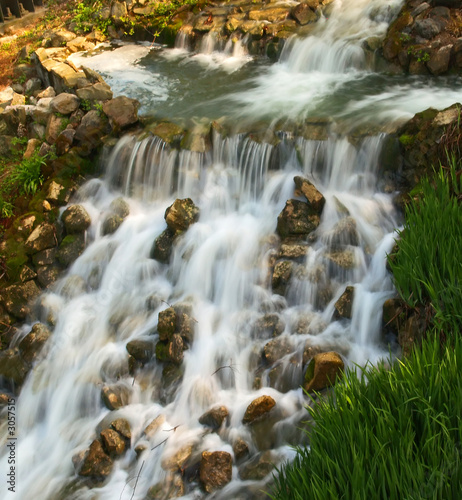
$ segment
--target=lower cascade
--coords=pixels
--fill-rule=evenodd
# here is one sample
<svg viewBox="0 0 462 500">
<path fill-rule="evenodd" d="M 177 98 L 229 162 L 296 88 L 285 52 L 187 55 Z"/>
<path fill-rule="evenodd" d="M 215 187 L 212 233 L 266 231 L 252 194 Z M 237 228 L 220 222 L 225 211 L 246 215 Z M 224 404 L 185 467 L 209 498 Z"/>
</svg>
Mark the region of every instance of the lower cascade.
<svg viewBox="0 0 462 500">
<path fill-rule="evenodd" d="M 293 446 L 310 446 L 302 429 L 308 417 L 306 406 L 314 403 L 305 393 L 326 389 L 347 368 L 380 361 L 396 351 L 393 341 L 382 334 L 382 306 L 395 293 L 386 265 L 401 220 L 393 201 L 396 194 L 379 175 L 388 141 L 371 115 L 372 126 L 364 133 L 352 132 L 354 102 L 348 102 L 348 122 L 342 129 L 322 113 L 317 117 L 318 99 L 328 99 L 342 84 L 374 74 L 361 46 L 367 37 L 383 36 L 399 2 L 335 2 L 330 18 L 323 19 L 310 37 L 288 41 L 277 64 L 248 89 L 233 94 L 229 100 L 242 106 L 230 120 L 240 116 L 246 124 L 229 132 L 216 121 L 211 125 L 206 146 L 187 149 L 153 134 L 125 134 L 102 160 L 102 175 L 84 183 L 70 204 L 90 218 L 85 231 L 85 249 L 60 280 L 37 300 L 32 316 L 13 341 L 18 347 L 32 327 L 47 339 L 16 400 L 18 438 L 15 451 L 20 460 L 15 492 L 5 491 L 1 498 L 16 499 L 129 500 L 178 498 L 251 499 L 266 498 L 275 468 L 294 456 Z M 269 103 L 282 100 L 295 84 L 274 97 L 278 77 L 304 74 L 312 86 L 312 104 L 281 111 L 281 123 L 266 110 L 256 110 L 253 122 L 249 116 L 269 92 Z M 225 57 L 244 57 L 242 41 L 224 47 Z M 1 448 L 0 474 L 7 477 L 9 449 Z M 213 37 L 203 41 L 202 57 L 214 51 Z M 406 102 L 388 124 L 410 112 Z M 307 120 L 298 130 L 288 125 L 298 119 Z M 363 101 L 359 106 L 362 126 L 366 122 Z M 187 41 L 182 33 L 180 42 L 183 58 Z M 298 96 L 289 95 L 288 108 Z M 269 123 L 261 134 L 262 119 Z"/>
</svg>

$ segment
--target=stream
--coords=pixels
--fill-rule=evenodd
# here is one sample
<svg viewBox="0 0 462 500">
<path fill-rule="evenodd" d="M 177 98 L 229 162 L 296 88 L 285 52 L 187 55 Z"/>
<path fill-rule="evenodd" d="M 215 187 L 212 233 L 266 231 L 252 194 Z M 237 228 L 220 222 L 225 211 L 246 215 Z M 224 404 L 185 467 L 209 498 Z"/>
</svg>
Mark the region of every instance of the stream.
<svg viewBox="0 0 462 500">
<path fill-rule="evenodd" d="M 0 494 L 4 500 L 142 500 L 146 498 L 225 499 L 260 499 L 270 487 L 272 474 L 269 464 L 278 466 L 294 457 L 293 445 L 308 444 L 300 428 L 308 417 L 305 406 L 310 403 L 302 388 L 306 352 L 337 351 L 350 368 L 399 354 L 397 346 L 382 337 L 382 305 L 395 294 L 385 261 L 402 220 L 377 173 L 386 130 L 431 106 L 442 108 L 462 100 L 461 82 L 459 77 L 435 78 L 392 76 L 376 73 L 362 48 L 365 38 L 383 35 L 400 6 L 400 1 L 346 0 L 336 2 L 329 18 L 321 20 L 309 38 L 288 40 L 277 63 L 248 55 L 241 41 L 222 46 L 210 36 L 196 53 L 188 49 L 187 39 L 179 37 L 173 50 L 147 44 L 107 47 L 95 56 L 74 55 L 73 62 L 98 69 L 116 93 L 139 99 L 142 114 L 190 126 L 218 119 L 235 126 L 233 133 L 213 132 L 211 149 L 205 153 L 173 148 L 158 137 L 123 136 L 102 162 L 101 175 L 81 187 L 74 201 L 83 205 L 92 218 L 85 251 L 53 288 L 42 296 L 36 315 L 16 338 L 17 343 L 33 323 L 53 318 L 54 332 L 24 385 L 17 402 L 18 458 L 17 492 Z M 326 198 L 315 240 L 310 240 L 283 296 L 272 291 L 271 270 L 279 250 L 275 231 L 278 218 L 288 199 L 305 199 L 294 194 L 294 176 L 307 177 Z M 165 365 L 154 358 L 131 375 L 128 368 L 127 343 L 134 340 L 158 341 L 158 314 L 179 303 L 193 319 L 193 336 L 180 367 L 166 383 Z M 93 489 L 79 483 L 73 464 L 109 421 L 126 418 L 131 428 L 130 448 L 114 462 L 112 472 L 103 484 Z M 176 240 L 168 265 L 151 258 L 153 242 L 166 229 L 165 210 L 178 198 L 191 198 L 201 211 L 198 221 Z M 199 485 L 196 466 L 203 451 L 226 451 L 233 458 L 231 482 L 210 495 Z M 260 396 L 271 396 L 277 404 L 269 418 L 252 427 L 241 422 L 249 404 Z M 123 196 L 131 211 L 115 233 L 103 236 L 101 228 L 113 202 Z M 294 135 L 290 125 L 305 120 L 333 124 L 322 141 Z M 110 412 L 101 400 L 102 388 L 118 386 L 127 394 L 128 404 Z M 355 288 L 351 319 L 336 318 L 334 305 L 349 285 Z M 216 432 L 198 422 L 207 410 L 225 406 L 229 416 Z M 270 363 L 262 358 L 263 349 L 273 339 L 274 329 L 260 327 L 269 317 L 278 324 L 275 360 Z M 264 126 L 275 142 L 258 141 L 245 131 Z M 336 232 L 348 220 L 354 227 L 356 236 L 336 241 Z M 359 126 L 375 132 L 353 140 L 347 134 Z M 330 257 L 333 250 L 349 258 L 347 266 Z M 0 474 L 4 478 L 8 467 L 5 454 L 0 457 Z M 248 455 L 237 458 L 237 444 L 248 447 Z M 173 459 L 182 463 L 175 471 L 168 465 Z"/>
</svg>

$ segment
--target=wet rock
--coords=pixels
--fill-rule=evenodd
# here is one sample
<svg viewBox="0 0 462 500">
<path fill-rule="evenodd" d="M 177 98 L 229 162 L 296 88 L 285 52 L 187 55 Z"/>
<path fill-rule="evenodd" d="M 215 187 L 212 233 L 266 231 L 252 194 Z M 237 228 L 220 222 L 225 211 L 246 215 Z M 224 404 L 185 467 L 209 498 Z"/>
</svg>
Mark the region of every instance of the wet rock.
<svg viewBox="0 0 462 500">
<path fill-rule="evenodd" d="M 199 419 L 200 424 L 211 428 L 215 431 L 219 430 L 223 423 L 227 419 L 229 414 L 228 409 L 224 406 L 220 406 L 211 409 L 202 415 Z"/>
<path fill-rule="evenodd" d="M 113 463 L 111 458 L 105 453 L 101 443 L 99 440 L 94 440 L 91 444 L 88 453 L 83 461 L 82 465 L 79 472 L 79 475 L 85 477 L 89 477 L 97 481 L 101 481 L 111 474 Z"/>
<path fill-rule="evenodd" d="M 130 399 L 130 390 L 126 386 L 120 385 L 104 386 L 101 393 L 101 395 L 103 402 L 108 409 L 112 410 L 116 410 L 128 404 Z"/>
<path fill-rule="evenodd" d="M 277 226 L 277 232 L 283 240 L 288 237 L 297 237 L 301 238 L 305 237 L 316 229 L 320 223 L 319 215 L 314 212 L 309 206 L 308 204 L 297 200 L 288 200 L 285 207 L 278 217 Z"/>
<path fill-rule="evenodd" d="M 291 242 L 286 242 L 281 245 L 280 250 L 278 256 L 280 259 L 303 260 L 306 256 L 308 252 L 309 248 L 308 244 L 303 242 L 299 243 Z"/>
<path fill-rule="evenodd" d="M 168 228 L 160 234 L 156 239 L 151 250 L 150 257 L 155 259 L 162 263 L 168 264 L 173 246 L 175 238 L 175 233 Z"/>
<path fill-rule="evenodd" d="M 305 196 L 310 207 L 318 214 L 320 214 L 325 204 L 325 198 L 309 180 L 299 176 L 294 177 L 294 181 L 296 188 L 296 194 L 298 194 L 297 191 Z"/>
<path fill-rule="evenodd" d="M 30 365 L 35 361 L 39 353 L 50 336 L 52 334 L 47 327 L 41 323 L 36 323 L 31 330 L 21 341 L 18 346 L 20 354 L 24 361 Z"/>
<path fill-rule="evenodd" d="M 37 268 L 37 280 L 41 287 L 46 288 L 53 284 L 58 279 L 62 269 L 59 265 L 55 264 L 50 264 L 52 265 L 41 266 Z"/>
<path fill-rule="evenodd" d="M 326 258 L 331 262 L 342 268 L 346 269 L 350 269 L 355 268 L 357 264 L 354 252 L 347 250 L 343 251 L 335 251 L 326 253 Z"/>
<path fill-rule="evenodd" d="M 116 129 L 122 129 L 134 124 L 138 121 L 138 116 L 137 112 L 139 105 L 139 101 L 122 96 L 120 96 L 104 103 L 103 108 L 104 113 L 108 116 L 111 126 Z"/>
<path fill-rule="evenodd" d="M 245 441 L 241 438 L 238 438 L 233 445 L 233 450 L 235 458 L 238 461 L 244 458 L 249 455 L 250 452 L 249 447 Z"/>
<path fill-rule="evenodd" d="M 92 85 L 78 89 L 76 91 L 78 97 L 83 100 L 94 101 L 105 101 L 113 98 L 113 93 L 109 85 L 103 82 L 99 82 Z"/>
<path fill-rule="evenodd" d="M 42 223 L 34 229 L 30 235 L 27 239 L 25 243 L 25 248 L 28 254 L 34 254 L 43 250 L 49 249 L 57 246 L 58 243 L 56 234 L 56 230 L 55 226 L 48 223 Z"/>
<path fill-rule="evenodd" d="M 82 234 L 69 235 L 64 238 L 59 247 L 57 254 L 57 259 L 63 266 L 67 267 L 71 265 L 83 252 L 85 248 L 85 236 L 81 233 Z"/>
<path fill-rule="evenodd" d="M 133 356 L 136 360 L 143 364 L 145 364 L 149 362 L 154 354 L 155 350 L 154 342 L 147 340 L 133 340 L 127 343 L 126 348 L 129 354 Z"/>
<path fill-rule="evenodd" d="M 169 307 L 169 308 L 165 310 L 160 312 L 158 316 L 158 323 L 157 330 L 159 335 L 159 339 L 163 341 L 170 340 L 175 332 L 177 327 L 177 320 L 176 313 L 173 307 Z"/>
<path fill-rule="evenodd" d="M 129 422 L 126 419 L 120 418 L 111 422 L 110 427 L 116 431 L 125 439 L 129 441 L 130 441 L 131 437 L 131 431 Z"/>
<path fill-rule="evenodd" d="M 327 242 L 330 248 L 336 249 L 348 245 L 355 246 L 359 246 L 359 235 L 357 229 L 356 221 L 352 217 L 348 216 L 343 218 L 337 223 L 333 229 L 327 236 Z"/>
<path fill-rule="evenodd" d="M 146 500 L 168 500 L 185 496 L 185 487 L 184 482 L 180 474 L 175 474 L 169 473 L 164 480 L 158 483 L 150 488 L 147 493 Z"/>
<path fill-rule="evenodd" d="M 273 273 L 272 280 L 272 289 L 274 293 L 284 296 L 286 292 L 289 283 L 292 276 L 293 270 L 294 265 L 292 261 L 283 260 L 276 263 Z"/>
<path fill-rule="evenodd" d="M 187 198 L 188 199 L 178 199 L 169 207 L 167 209 L 165 213 L 165 219 L 169 228 L 176 233 L 186 231 L 190 225 L 197 221 L 199 216 L 199 210 L 191 199 Z"/>
<path fill-rule="evenodd" d="M 343 376 L 344 368 L 344 363 L 341 357 L 338 353 L 332 351 L 330 352 L 316 354 L 309 363 L 305 373 L 303 387 L 306 392 L 319 391 L 335 384 L 336 379 Z"/>
<path fill-rule="evenodd" d="M 3 303 L 8 313 L 21 320 L 23 320 L 31 313 L 30 305 L 39 295 L 41 291 L 37 285 L 33 280 L 31 280 L 24 283 L 10 286 L 3 290 Z"/>
<path fill-rule="evenodd" d="M 266 451 L 259 456 L 253 459 L 242 466 L 239 471 L 239 475 L 242 479 L 246 481 L 248 480 L 259 481 L 265 478 L 269 474 L 273 472 L 275 467 L 274 463 L 274 459 L 270 451 Z"/>
<path fill-rule="evenodd" d="M 342 318 L 351 319 L 352 315 L 352 309 L 354 297 L 354 286 L 347 286 L 344 292 L 340 298 L 339 298 L 335 304 L 335 309 L 334 318 Z"/>
<path fill-rule="evenodd" d="M 276 404 L 275 400 L 271 396 L 263 395 L 251 402 L 247 408 L 242 421 L 245 424 L 251 424 L 264 417 L 268 415 L 271 410 Z"/>
<path fill-rule="evenodd" d="M 64 297 L 72 299 L 87 292 L 87 283 L 81 276 L 77 275 L 71 275 L 66 277 L 64 282 L 61 288 L 61 293 Z"/>
<path fill-rule="evenodd" d="M 119 434 L 119 433 L 112 429 L 104 429 L 100 434 L 104 450 L 112 458 L 121 456 L 125 451 L 125 441 Z"/>
<path fill-rule="evenodd" d="M 291 15 L 301 26 L 311 23 L 315 22 L 317 19 L 317 15 L 310 7 L 307 3 L 300 3 L 291 10 Z"/>
<path fill-rule="evenodd" d="M 252 327 L 253 335 L 258 338 L 276 337 L 283 333 L 285 325 L 281 318 L 276 314 L 266 314 L 260 318 L 254 323 Z"/>
<path fill-rule="evenodd" d="M 104 220 L 102 226 L 101 232 L 103 236 L 112 234 L 119 228 L 123 221 L 123 219 L 119 216 L 115 214 L 111 215 L 108 215 Z"/>
<path fill-rule="evenodd" d="M 52 99 L 50 103 L 50 106 L 53 112 L 62 114 L 63 115 L 69 115 L 75 111 L 79 107 L 80 103 L 80 99 L 76 95 L 67 93 L 62 93 Z"/>
<path fill-rule="evenodd" d="M 71 194 L 71 190 L 68 189 L 54 181 L 49 184 L 46 194 L 46 199 L 51 203 L 57 205 L 66 205 L 70 198 Z"/>
<path fill-rule="evenodd" d="M 29 367 L 20 355 L 17 349 L 8 349 L 0 352 L 0 376 L 5 378 L 20 386 L 24 381 L 29 370 Z"/>
<path fill-rule="evenodd" d="M 81 205 L 72 205 L 64 211 L 61 217 L 62 220 L 67 233 L 70 234 L 83 233 L 91 224 L 91 219 L 88 213 L 85 208 Z"/>
<path fill-rule="evenodd" d="M 293 351 L 293 347 L 290 339 L 286 336 L 282 337 L 279 337 L 269 341 L 263 348 L 263 358 L 267 364 L 271 365 L 278 361 Z"/>
<path fill-rule="evenodd" d="M 181 470 L 185 464 L 190 458 L 192 454 L 193 448 L 191 444 L 187 444 L 174 453 L 162 459 L 161 465 L 164 470 L 171 471 Z"/>
<path fill-rule="evenodd" d="M 200 465 L 200 479 L 204 488 L 207 493 L 212 493 L 217 490 L 222 488 L 232 480 L 232 458 L 230 454 L 224 451 L 210 452 L 205 451 L 202 454 Z"/>
<path fill-rule="evenodd" d="M 118 197 L 112 201 L 109 208 L 113 212 L 122 219 L 125 219 L 130 213 L 130 208 L 128 204 L 122 197 Z"/>
<path fill-rule="evenodd" d="M 153 420 L 150 423 L 143 431 L 145 435 L 149 438 L 155 435 L 162 425 L 165 423 L 166 419 L 165 415 L 161 414 Z"/>
<path fill-rule="evenodd" d="M 179 334 L 174 334 L 171 341 L 167 344 L 169 359 L 173 364 L 181 364 L 183 360 L 184 343 L 182 338 Z"/>
</svg>

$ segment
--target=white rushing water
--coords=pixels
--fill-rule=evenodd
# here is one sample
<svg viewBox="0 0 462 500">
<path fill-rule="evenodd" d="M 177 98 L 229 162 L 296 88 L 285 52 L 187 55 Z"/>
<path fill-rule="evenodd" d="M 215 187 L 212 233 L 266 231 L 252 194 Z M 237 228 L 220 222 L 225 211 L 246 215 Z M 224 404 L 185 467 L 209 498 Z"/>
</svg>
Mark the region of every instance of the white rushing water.
<svg viewBox="0 0 462 500">
<path fill-rule="evenodd" d="M 18 473 L 16 494 L 0 490 L 0 498 L 20 500 L 76 499 L 81 500 L 144 499 L 150 486 L 184 480 L 186 499 L 206 498 L 195 478 L 167 472 L 166 461 L 179 451 L 192 446 L 191 465 L 203 451 L 227 451 L 234 457 L 233 446 L 242 438 L 250 449 L 249 463 L 262 455 L 275 464 L 293 456 L 292 446 L 301 442 L 300 422 L 308 417 L 304 405 L 309 404 L 300 386 L 303 380 L 303 356 L 309 349 L 338 350 L 348 364 L 374 362 L 388 355 L 388 347 L 381 339 L 381 313 L 383 302 L 394 294 L 386 268 L 386 255 L 394 245 L 394 229 L 399 225 L 391 195 L 377 190 L 377 168 L 384 137 L 378 134 L 353 144 L 345 137 L 332 136 L 323 141 L 308 140 L 281 133 L 279 145 L 259 143 L 242 134 L 225 138 L 215 133 L 211 152 L 202 154 L 172 149 L 158 138 L 122 137 L 106 163 L 104 176 L 84 184 L 75 201 L 85 206 L 93 221 L 87 232 L 87 248 L 58 283 L 41 297 L 34 319 L 56 324 L 40 359 L 23 386 L 17 405 Z M 328 96 L 336 86 L 362 77 L 367 70 L 361 47 L 364 37 L 384 34 L 393 2 L 354 0 L 337 3 L 331 16 L 309 39 L 291 42 L 280 60 L 257 86 L 233 99 L 246 105 L 245 115 L 260 119 L 272 105 L 284 118 L 319 95 Z M 284 296 L 272 292 L 270 271 L 279 245 L 275 233 L 277 219 L 287 200 L 295 197 L 293 178 L 303 174 L 324 194 L 326 201 L 316 239 L 309 244 L 306 258 L 296 263 L 296 271 Z M 126 344 L 134 339 L 158 341 L 157 326 L 159 312 L 180 303 L 191 308 L 195 335 L 184 355 L 181 379 L 166 388 L 163 382 L 163 365 L 154 358 L 134 375 L 129 374 Z M 99 488 L 74 487 L 77 482 L 72 458 L 87 449 L 105 423 L 117 418 L 127 419 L 131 428 L 130 449 L 115 463 L 110 477 Z M 149 257 L 154 240 L 165 230 L 164 211 L 176 198 L 191 197 L 200 209 L 200 218 L 176 241 L 168 266 Z M 246 461 L 233 461 L 232 481 L 212 497 L 216 499 L 259 499 L 272 474 L 260 480 L 242 479 Z M 261 394 L 273 397 L 277 404 L 267 428 L 245 426 L 241 421 L 248 405 Z M 262 362 L 262 351 L 272 335 L 256 325 L 269 314 L 279 322 L 284 352 L 273 366 Z M 113 200 L 124 195 L 131 212 L 114 234 L 102 236 L 101 227 Z M 111 413 L 101 401 L 101 389 L 106 386 L 120 386 L 128 395 L 129 404 Z M 217 432 L 209 432 L 197 419 L 216 405 L 229 410 L 229 421 Z M 334 320 L 334 304 L 349 284 L 356 288 L 351 320 Z M 385 114 L 391 101 L 400 114 L 410 112 L 392 89 L 382 105 Z M 358 237 L 338 240 L 336 229 L 354 221 Z M 345 267 L 332 258 L 333 249 L 350 262 Z M 244 57 L 239 47 L 228 47 L 228 57 Z M 143 430 L 158 417 L 158 428 L 148 435 Z M 7 459 L 0 457 L 0 477 L 6 477 Z M 349 109 L 361 109 L 365 100 L 348 103 Z M 306 87 L 299 89 L 302 74 Z M 27 324 L 20 335 L 30 331 Z"/>
</svg>

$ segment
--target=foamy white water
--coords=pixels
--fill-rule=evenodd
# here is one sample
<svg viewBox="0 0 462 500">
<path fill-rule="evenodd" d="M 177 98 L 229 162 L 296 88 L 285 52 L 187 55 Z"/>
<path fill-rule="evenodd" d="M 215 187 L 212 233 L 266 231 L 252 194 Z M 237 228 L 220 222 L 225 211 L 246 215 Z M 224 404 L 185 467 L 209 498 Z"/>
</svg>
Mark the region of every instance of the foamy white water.
<svg viewBox="0 0 462 500">
<path fill-rule="evenodd" d="M 212 151 L 204 154 L 173 150 L 158 138 L 123 137 L 113 151 L 102 178 L 88 181 L 75 201 L 83 204 L 92 218 L 86 250 L 54 288 L 42 296 L 34 321 L 55 317 L 55 327 L 42 356 L 24 384 L 18 402 L 18 477 L 16 494 L 1 491 L 1 498 L 29 500 L 67 499 L 84 500 L 144 499 L 150 486 L 169 481 L 163 462 L 185 446 L 193 447 L 192 462 L 204 451 L 227 451 L 234 457 L 233 445 L 240 439 L 248 443 L 251 461 L 266 452 L 275 465 L 294 455 L 291 446 L 301 443 L 300 422 L 305 419 L 307 399 L 300 388 L 303 378 L 303 353 L 308 346 L 340 352 L 348 364 L 374 362 L 389 354 L 381 338 L 381 307 L 394 292 L 385 266 L 398 222 L 391 196 L 377 190 L 378 160 L 384 137 L 376 134 L 354 145 L 346 138 L 333 136 L 322 142 L 281 135 L 279 144 L 258 143 L 244 134 L 225 137 L 214 134 Z M 273 116 L 304 116 L 303 107 L 318 95 L 330 96 L 337 86 L 370 74 L 359 46 L 366 36 L 383 34 L 390 17 L 383 1 L 338 2 L 333 14 L 310 39 L 295 41 L 286 49 L 281 62 L 270 68 L 265 81 L 232 99 L 248 107 L 238 115 L 261 119 L 273 105 Z M 306 259 L 301 259 L 284 296 L 273 293 L 269 271 L 277 248 L 276 221 L 287 200 L 294 197 L 294 175 L 306 175 L 325 196 L 326 202 L 316 240 L 309 244 Z M 157 340 L 158 314 L 172 304 L 190 305 L 194 322 L 194 338 L 184 354 L 182 378 L 167 391 L 161 384 L 163 364 L 154 359 L 133 377 L 128 372 L 127 342 L 136 339 Z M 118 460 L 104 485 L 93 490 L 78 484 L 72 460 L 97 437 L 102 424 L 118 417 L 129 420 L 132 435 L 130 449 Z M 164 211 L 177 198 L 191 197 L 200 209 L 200 219 L 177 240 L 168 266 L 149 257 L 153 243 L 165 228 Z M 256 499 L 267 486 L 272 474 L 260 480 L 242 480 L 244 462 L 233 461 L 232 482 L 212 496 L 216 499 Z M 272 336 L 254 325 L 268 313 L 278 318 L 287 350 L 275 366 L 262 363 L 262 350 Z M 271 395 L 277 403 L 271 428 L 256 431 L 241 423 L 248 404 L 260 395 Z M 113 235 L 101 236 L 101 227 L 113 200 L 122 195 L 130 206 L 130 214 Z M 385 120 L 412 112 L 412 106 L 392 86 L 381 102 Z M 129 394 L 129 404 L 112 413 L 100 402 L 103 385 L 122 385 Z M 222 405 L 229 409 L 229 422 L 217 432 L 207 432 L 197 419 L 210 408 Z M 349 284 L 356 288 L 352 320 L 334 320 L 334 304 Z M 207 498 L 195 479 L 188 482 L 186 472 L 184 499 Z M 358 238 L 336 241 L 336 228 L 345 223 L 354 224 Z M 360 113 L 367 98 L 350 102 L 344 113 Z M 154 435 L 146 436 L 142 431 L 157 417 L 164 418 Z M 331 256 L 333 247 L 349 259 L 350 265 L 340 266 Z M 124 61 L 140 59 L 139 48 L 125 49 Z M 0 475 L 5 478 L 8 465 L 4 455 L 0 460 Z M 387 115 L 389 102 L 394 101 L 393 110 Z M 325 59 L 316 55 L 327 50 Z"/>
</svg>

